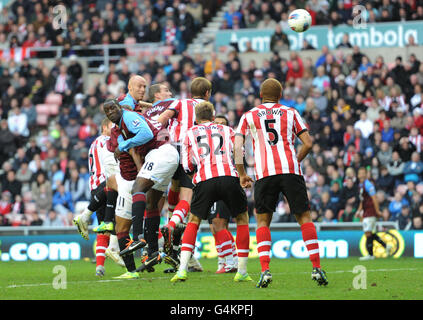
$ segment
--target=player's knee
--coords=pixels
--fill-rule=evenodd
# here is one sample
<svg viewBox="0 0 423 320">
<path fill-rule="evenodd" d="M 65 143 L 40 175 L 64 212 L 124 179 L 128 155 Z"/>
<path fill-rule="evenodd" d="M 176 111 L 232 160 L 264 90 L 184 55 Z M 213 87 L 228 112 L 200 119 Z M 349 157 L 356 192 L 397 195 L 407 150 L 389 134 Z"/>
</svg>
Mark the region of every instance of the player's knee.
<svg viewBox="0 0 423 320">
<path fill-rule="evenodd" d="M 180 191 L 179 198 L 180 200 L 184 200 L 188 202 L 189 203 L 191 203 L 193 193 L 192 189 L 182 187 L 181 189 L 180 187 Z"/>
<path fill-rule="evenodd" d="M 215 233 L 216 233 L 224 229 L 226 229 L 227 222 L 226 219 L 218 218 L 216 218 L 212 220 L 212 225 Z"/>
<path fill-rule="evenodd" d="M 195 215 L 193 214 L 189 214 L 188 221 L 189 223 L 193 223 L 197 224 L 197 225 L 201 223 L 201 219 Z"/>
<path fill-rule="evenodd" d="M 297 214 L 295 214 L 296 219 L 299 224 L 302 225 L 302 224 L 312 222 L 312 220 L 311 216 L 310 211 L 305 211 L 305 212 Z"/>
<path fill-rule="evenodd" d="M 257 226 L 257 228 L 264 227 L 269 227 L 272 219 L 272 214 L 270 213 L 259 213 L 261 214 L 256 214 Z"/>
<path fill-rule="evenodd" d="M 235 220 L 236 220 L 237 225 L 244 225 L 248 224 L 249 221 L 248 212 L 243 212 L 245 213 L 242 213 L 236 216 Z"/>
</svg>

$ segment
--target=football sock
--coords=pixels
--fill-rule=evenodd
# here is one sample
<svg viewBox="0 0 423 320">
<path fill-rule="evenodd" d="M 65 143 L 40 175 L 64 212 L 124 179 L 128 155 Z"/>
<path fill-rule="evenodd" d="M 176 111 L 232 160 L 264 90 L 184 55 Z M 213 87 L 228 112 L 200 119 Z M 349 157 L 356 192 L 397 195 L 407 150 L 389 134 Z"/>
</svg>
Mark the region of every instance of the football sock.
<svg viewBox="0 0 423 320">
<path fill-rule="evenodd" d="M 228 266 L 233 266 L 234 264 L 232 253 L 232 243 L 231 238 L 226 229 L 224 229 L 216 233 L 216 238 L 217 238 L 220 245 L 221 253 L 222 258 L 224 258 Z"/>
<path fill-rule="evenodd" d="M 229 230 L 226 229 L 226 230 L 229 235 L 231 239 L 232 245 L 232 254 L 235 266 L 237 265 L 238 261 L 237 251 L 236 244 L 234 238 L 232 234 Z"/>
<path fill-rule="evenodd" d="M 225 261 L 226 260 L 222 257 L 221 242 L 220 244 L 219 240 L 215 232 L 215 234 L 213 234 L 215 242 L 215 245 L 218 256 L 218 269 L 220 269 L 220 267 L 224 265 Z"/>
<path fill-rule="evenodd" d="M 133 235 L 133 239 L 136 241 L 140 239 L 143 235 L 144 214 L 146 206 L 146 197 L 145 193 L 141 192 L 137 192 L 132 195 L 132 201 L 133 199 L 132 208 L 132 217 Z"/>
<path fill-rule="evenodd" d="M 373 256 L 373 239 L 374 241 L 373 235 L 368 237 L 367 236 L 366 243 L 366 248 L 368 252 L 369 255 L 372 256 Z"/>
<path fill-rule="evenodd" d="M 168 209 L 169 213 L 173 214 L 175 208 L 179 201 L 179 192 L 176 192 L 171 189 L 169 189 L 168 194 L 168 199 L 167 197 L 168 203 Z"/>
<path fill-rule="evenodd" d="M 89 208 L 85 208 L 83 212 L 82 213 L 82 219 L 86 221 L 87 222 L 89 222 L 91 218 L 93 211 L 92 212 Z"/>
<path fill-rule="evenodd" d="M 108 188 L 107 187 L 106 194 L 106 205 L 104 221 L 105 223 L 109 223 L 114 221 L 115 213 L 115 209 L 118 195 L 118 191 Z"/>
<path fill-rule="evenodd" d="M 100 266 L 98 265 L 104 266 L 105 259 L 106 257 L 105 252 L 107 248 L 109 245 L 109 239 L 110 239 L 109 235 L 101 234 L 97 234 L 96 241 L 97 239 L 96 248 L 96 266 Z"/>
<path fill-rule="evenodd" d="M 126 247 L 126 245 L 131 239 L 128 232 L 119 232 L 121 233 L 117 233 L 117 235 L 120 251 L 124 250 Z M 136 269 L 135 262 L 133 254 L 129 254 L 122 257 L 123 260 L 127 270 L 130 272 L 134 272 Z"/>
<path fill-rule="evenodd" d="M 148 245 L 148 249 L 147 252 L 150 257 L 152 253 L 158 251 L 158 232 L 160 224 L 160 213 L 157 208 L 156 210 L 147 210 L 146 213 L 145 226 L 144 233 L 145 239 Z"/>
<path fill-rule="evenodd" d="M 386 244 L 375 232 L 373 235 L 373 239 L 377 241 L 379 243 L 385 248 L 386 248 Z"/>
<path fill-rule="evenodd" d="M 174 210 L 174 211 L 168 225 L 169 226 L 174 230 L 175 226 L 184 221 L 184 220 L 188 213 L 190 209 L 190 205 L 187 201 L 183 200 L 182 200 L 178 202 L 178 203 Z"/>
<path fill-rule="evenodd" d="M 236 242 L 236 246 L 238 250 L 238 272 L 242 274 L 247 273 L 247 266 L 249 251 L 249 244 L 250 240 L 249 225 L 237 225 Z M 270 256 L 267 263 L 267 270 L 270 260 Z M 270 240 L 270 230 L 267 228 L 269 231 L 269 242 Z M 260 263 L 262 262 L 260 259 Z M 270 245 L 269 248 L 270 251 Z M 263 270 L 263 264 L 262 267 Z"/>
<path fill-rule="evenodd" d="M 117 236 L 112 234 L 111 236 L 110 234 L 109 246 L 110 250 L 115 251 L 119 251 L 119 246 Z"/>
<path fill-rule="evenodd" d="M 188 264 L 188 263 L 195 248 L 196 236 L 197 238 L 198 225 L 193 223 L 188 223 L 184 233 L 183 235 L 181 251 L 180 270 L 187 270 Z"/>
<path fill-rule="evenodd" d="M 269 269 L 270 260 L 271 240 L 271 235 L 269 227 L 264 226 L 259 228 L 256 230 L 257 246 L 258 253 L 261 266 L 261 271 L 263 272 Z M 240 248 L 238 244 L 238 233 L 237 235 L 238 258 L 238 264 L 242 263 L 241 262 Z"/>
<path fill-rule="evenodd" d="M 314 223 L 312 222 L 308 222 L 310 223 L 305 223 L 301 225 L 302 237 L 309 254 L 309 258 L 312 263 L 313 268 L 320 268 L 320 262 L 319 247 L 316 229 Z"/>
</svg>

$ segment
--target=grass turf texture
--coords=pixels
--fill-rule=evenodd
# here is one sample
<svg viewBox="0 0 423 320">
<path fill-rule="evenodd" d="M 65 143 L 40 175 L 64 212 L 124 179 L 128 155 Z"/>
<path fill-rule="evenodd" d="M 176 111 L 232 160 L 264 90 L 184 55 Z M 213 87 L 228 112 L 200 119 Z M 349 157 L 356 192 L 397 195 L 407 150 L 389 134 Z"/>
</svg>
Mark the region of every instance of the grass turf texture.
<svg viewBox="0 0 423 320">
<path fill-rule="evenodd" d="M 370 300 L 377 299 L 410 300 L 423 299 L 423 272 L 422 261 L 410 258 L 390 259 L 377 259 L 373 261 L 359 261 L 357 257 L 346 259 L 322 259 L 322 265 L 328 276 L 329 282 L 328 287 L 319 287 L 311 279 L 311 266 L 309 260 L 286 259 L 288 260 L 272 259 L 270 266 L 273 277 L 273 281 L 268 288 L 260 289 L 254 287 L 259 277 L 260 268 L 258 259 L 250 259 L 248 266 L 253 282 L 237 283 L 233 281 L 234 274 L 215 275 L 216 259 L 200 259 L 205 271 L 201 273 L 189 273 L 187 282 L 171 283 L 170 280 L 173 274 L 164 274 L 163 270 L 169 267 L 165 264 L 157 265 L 155 273 L 142 273 L 140 279 L 130 280 L 116 280 L 112 278 L 123 273 L 124 269 L 116 265 L 111 260 L 106 260 L 106 276 L 100 279 L 95 276 L 95 265 L 88 261 L 46 262 L 13 262 L 1 263 L 0 284 L 0 299 L 130 299 L 153 300 L 236 300 L 321 299 L 359 299 Z M 367 289 L 358 290 L 353 288 L 353 279 L 359 274 L 351 272 L 356 265 L 366 266 L 367 272 Z M 66 267 L 67 289 L 58 290 L 53 288 L 52 283 L 57 274 L 52 271 L 57 264 Z"/>
</svg>

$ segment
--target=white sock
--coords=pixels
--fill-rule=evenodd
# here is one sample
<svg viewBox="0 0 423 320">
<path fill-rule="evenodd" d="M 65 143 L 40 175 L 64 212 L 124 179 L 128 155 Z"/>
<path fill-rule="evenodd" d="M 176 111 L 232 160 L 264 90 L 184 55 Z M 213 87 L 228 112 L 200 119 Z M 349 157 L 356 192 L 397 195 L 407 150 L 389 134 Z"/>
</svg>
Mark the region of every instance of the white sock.
<svg viewBox="0 0 423 320">
<path fill-rule="evenodd" d="M 238 272 L 244 275 L 245 274 L 247 273 L 247 267 L 248 257 L 238 257 Z"/>
<path fill-rule="evenodd" d="M 230 254 L 225 257 L 226 263 L 227 266 L 232 267 L 234 266 L 234 260 L 232 254 Z"/>
<path fill-rule="evenodd" d="M 82 212 L 82 216 L 85 221 L 89 221 L 93 212 L 91 211 L 87 208 Z"/>
<path fill-rule="evenodd" d="M 110 250 L 115 251 L 120 251 L 117 237 L 116 235 L 110 235 L 109 248 Z"/>
<path fill-rule="evenodd" d="M 179 270 L 183 270 L 187 271 L 188 267 L 188 264 L 191 258 L 192 253 L 191 251 L 187 251 L 183 250 L 185 251 L 181 251 L 180 258 L 180 265 Z"/>
<path fill-rule="evenodd" d="M 224 266 L 225 262 L 225 258 L 221 257 L 218 257 L 218 270 L 222 267 Z"/>
</svg>

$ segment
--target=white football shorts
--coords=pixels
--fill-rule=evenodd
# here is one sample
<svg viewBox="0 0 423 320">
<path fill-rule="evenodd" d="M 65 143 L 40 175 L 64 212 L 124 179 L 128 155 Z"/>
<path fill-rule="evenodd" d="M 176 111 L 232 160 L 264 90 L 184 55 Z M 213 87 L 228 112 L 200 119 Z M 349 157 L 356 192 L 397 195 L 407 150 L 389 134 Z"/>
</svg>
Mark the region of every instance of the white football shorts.
<svg viewBox="0 0 423 320">
<path fill-rule="evenodd" d="M 154 183 L 153 189 L 164 192 L 167 190 L 168 186 L 171 181 L 172 177 L 177 169 L 179 164 L 179 154 L 176 148 L 170 144 L 165 144 L 157 148 L 152 150 L 146 155 L 144 164 L 136 177 L 152 180 Z"/>
</svg>

